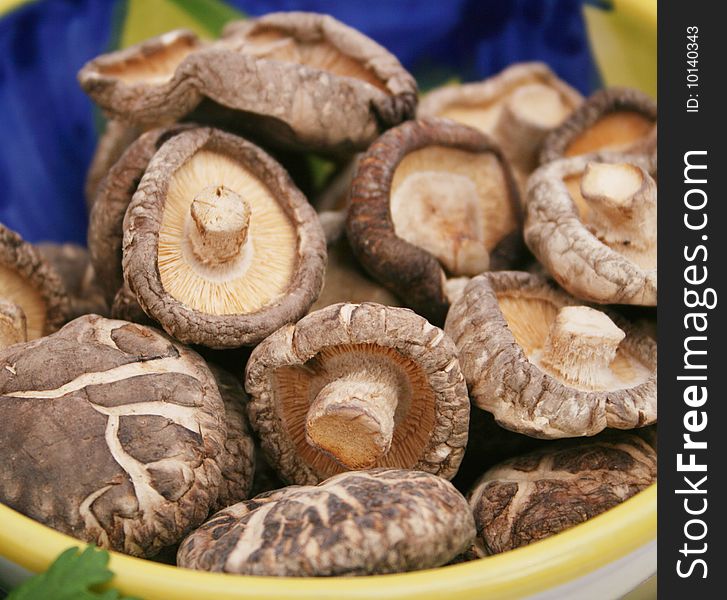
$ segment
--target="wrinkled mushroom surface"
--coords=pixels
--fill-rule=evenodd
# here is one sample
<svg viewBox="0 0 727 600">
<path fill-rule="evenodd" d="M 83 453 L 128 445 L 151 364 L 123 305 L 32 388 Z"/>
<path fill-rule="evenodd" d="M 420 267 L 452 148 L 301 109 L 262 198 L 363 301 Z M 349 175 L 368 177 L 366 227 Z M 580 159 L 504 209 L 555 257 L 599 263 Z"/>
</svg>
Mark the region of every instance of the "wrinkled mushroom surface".
<svg viewBox="0 0 727 600">
<path fill-rule="evenodd" d="M 166 331 L 181 341 L 219 348 L 253 345 L 282 325 L 300 318 L 315 300 L 321 289 L 326 257 L 324 234 L 314 211 L 280 165 L 258 147 L 238 137 L 215 129 L 202 128 L 179 133 L 164 144 L 152 159 L 125 215 L 123 265 L 125 279 L 144 311 L 161 324 Z"/>
<path fill-rule="evenodd" d="M 18 305 L 25 315 L 28 339 L 32 340 L 57 330 L 64 322 L 70 310 L 68 296 L 61 278 L 52 266 L 42 256 L 36 248 L 22 239 L 20 235 L 0 223 L 0 297 Z"/>
<path fill-rule="evenodd" d="M 226 437 L 223 405 L 214 380 L 202 358 L 151 328 L 90 315 L 75 320 L 53 335 L 0 351 L 0 410 L 3 415 L 4 433 L 0 438 L 0 461 L 4 466 L 0 479 L 0 501 L 50 527 L 96 545 L 140 556 L 151 556 L 164 547 L 176 543 L 192 528 L 203 522 L 217 497 L 221 478 L 219 463 Z"/>
<path fill-rule="evenodd" d="M 629 429 L 652 424 L 657 419 L 656 370 L 657 350 L 654 340 L 619 317 L 583 306 L 543 278 L 523 272 L 497 272 L 474 278 L 450 310 L 445 329 L 457 345 L 461 365 L 473 403 L 492 413 L 500 425 L 513 431 L 540 438 L 557 438 L 595 435 L 606 427 Z"/>
<path fill-rule="evenodd" d="M 548 537 L 587 520 L 619 504 L 650 485 L 656 480 L 656 452 L 651 446 L 635 435 L 623 433 L 600 434 L 595 440 L 563 441 L 548 445 L 534 452 L 505 461 L 488 471 L 475 486 L 469 496 L 477 527 L 478 545 L 487 554 L 494 554 L 514 549 Z"/>
<path fill-rule="evenodd" d="M 178 552 L 178 564 L 183 567 L 239 574 L 288 576 L 325 576 L 393 573 L 440 566 L 467 548 L 474 538 L 474 522 L 466 501 L 449 482 L 428 473 L 388 469 L 336 475 L 317 486 L 290 487 L 238 504 L 219 513 L 185 539 Z"/>
<path fill-rule="evenodd" d="M 524 234 L 526 243 L 538 259 L 559 284 L 575 296 L 591 302 L 655 306 L 657 301 L 656 223 L 657 211 L 657 191 L 655 182 L 647 171 L 652 170 L 652 160 L 636 155 L 598 154 L 555 161 L 541 167 L 531 176 L 528 185 Z"/>
<path fill-rule="evenodd" d="M 145 126 L 151 126 L 176 120 L 188 114 L 206 98 L 230 112 L 230 117 L 251 134 L 265 136 L 266 141 L 298 149 L 348 153 L 363 149 L 384 129 L 413 116 L 417 100 L 416 82 L 392 54 L 369 38 L 329 16 L 312 13 L 276 13 L 227 25 L 222 40 L 202 45 L 191 32 L 171 32 L 134 47 L 101 56 L 86 64 L 78 74 L 82 87 L 109 115 Z"/>
<path fill-rule="evenodd" d="M 381 136 L 362 157 L 352 186 L 347 231 L 354 253 L 369 273 L 421 314 L 436 323 L 442 323 L 449 304 L 445 288 L 446 276 L 476 275 L 489 269 L 503 268 L 516 262 L 522 252 L 520 203 L 518 193 L 508 163 L 490 139 L 474 129 L 442 119 L 426 119 L 404 123 Z"/>
<path fill-rule="evenodd" d="M 269 460 L 290 483 L 313 484 L 342 471 L 375 467 L 413 468 L 451 478 L 457 471 L 467 440 L 469 401 L 453 343 L 442 331 L 408 309 L 365 303 L 333 305 L 310 314 L 294 325 L 287 325 L 263 341 L 253 352 L 247 365 L 245 387 L 252 398 L 248 409 L 251 423 Z"/>
<path fill-rule="evenodd" d="M 592 95 L 559 126 L 548 134 L 543 142 L 539 162 L 543 164 L 562 158 L 602 151 L 608 151 L 628 153 L 648 152 L 655 151 L 656 137 L 657 105 L 650 97 L 637 89 L 614 87 L 597 91 Z"/>
<path fill-rule="evenodd" d="M 500 73 L 481 82 L 445 86 L 429 93 L 423 98 L 417 112 L 419 117 L 427 116 L 448 118 L 480 130 L 493 137 L 499 143 L 506 155 L 520 173 L 527 174 L 537 165 L 538 152 L 546 135 L 564 121 L 583 101 L 581 94 L 558 77 L 544 63 L 532 62 L 512 65 Z"/>
</svg>

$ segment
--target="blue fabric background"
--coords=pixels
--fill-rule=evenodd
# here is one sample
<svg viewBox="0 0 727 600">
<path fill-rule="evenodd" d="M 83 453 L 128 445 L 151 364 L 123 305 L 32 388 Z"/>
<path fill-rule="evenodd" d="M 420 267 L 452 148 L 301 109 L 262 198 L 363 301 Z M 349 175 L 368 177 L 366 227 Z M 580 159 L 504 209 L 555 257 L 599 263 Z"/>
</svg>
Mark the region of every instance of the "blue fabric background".
<svg viewBox="0 0 727 600">
<path fill-rule="evenodd" d="M 0 220 L 30 241 L 48 240 L 85 242 L 87 218 L 83 196 L 85 174 L 96 144 L 97 122 L 91 103 L 76 83 L 76 72 L 89 58 L 114 47 L 125 6 L 124 0 L 35 0 L 0 19 Z M 546 62 L 562 77 L 586 94 L 597 82 L 579 2 L 574 0 L 227 0 L 250 16 L 277 10 L 301 10 L 326 12 L 361 30 L 395 53 L 406 67 L 412 71 L 424 89 L 457 77 L 463 81 L 482 79 L 513 62 L 538 59 Z"/>
</svg>

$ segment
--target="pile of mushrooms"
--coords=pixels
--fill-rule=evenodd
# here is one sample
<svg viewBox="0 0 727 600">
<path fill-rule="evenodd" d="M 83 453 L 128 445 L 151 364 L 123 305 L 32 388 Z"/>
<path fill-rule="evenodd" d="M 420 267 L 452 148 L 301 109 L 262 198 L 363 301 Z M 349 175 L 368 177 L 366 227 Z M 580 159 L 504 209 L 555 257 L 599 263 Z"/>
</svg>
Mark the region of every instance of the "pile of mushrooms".
<svg viewBox="0 0 727 600">
<path fill-rule="evenodd" d="M 642 325 L 656 318 L 656 106 L 636 90 L 602 90 L 586 100 L 541 63 L 515 65 L 485 81 L 432 90 L 417 108 L 417 82 L 385 48 L 328 15 L 280 13 L 228 24 L 220 39 L 208 41 L 181 29 L 93 59 L 80 70 L 79 83 L 109 119 L 87 176 L 88 248 L 30 243 L 0 224 L 0 411 L 8 433 L 0 438 L 0 501 L 39 522 L 99 546 L 146 558 L 175 555 L 180 567 L 244 575 L 315 576 L 368 575 L 437 567 L 502 552 L 548 537 L 621 503 L 656 480 L 656 340 Z M 311 161 L 309 152 L 336 160 L 328 187 L 311 190 L 296 183 Z"/>
</svg>

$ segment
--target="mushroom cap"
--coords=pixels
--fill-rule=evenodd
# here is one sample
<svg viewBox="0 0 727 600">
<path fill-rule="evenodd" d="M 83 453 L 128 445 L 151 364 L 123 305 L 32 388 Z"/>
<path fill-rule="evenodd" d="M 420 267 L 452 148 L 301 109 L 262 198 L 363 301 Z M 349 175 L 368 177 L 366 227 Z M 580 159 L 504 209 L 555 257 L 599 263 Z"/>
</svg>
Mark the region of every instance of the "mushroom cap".
<svg viewBox="0 0 727 600">
<path fill-rule="evenodd" d="M 34 246 L 24 241 L 21 236 L 0 223 L 0 297 L 15 303 L 24 311 L 27 321 L 27 339 L 32 340 L 57 330 L 65 321 L 70 309 L 69 299 L 62 280 L 51 264 L 46 261 Z"/>
<path fill-rule="evenodd" d="M 657 104 L 647 95 L 636 89 L 621 87 L 613 87 L 596 91 L 558 127 L 549 133 L 543 142 L 539 160 L 541 165 L 561 158 L 602 151 L 634 153 L 655 151 L 655 141 L 657 114 Z"/>
<path fill-rule="evenodd" d="M 528 454 L 507 460 L 489 470 L 478 482 L 469 495 L 469 502 L 474 514 L 477 530 L 478 544 L 482 544 L 486 554 L 494 554 L 517 548 L 553 535 L 593 517 L 619 504 L 650 485 L 656 480 L 656 453 L 652 447 L 636 435 L 612 432 L 591 440 L 572 440 L 556 442 Z"/>
<path fill-rule="evenodd" d="M 410 310 L 368 303 L 344 304 L 333 305 L 309 314 L 296 324 L 287 325 L 270 336 L 254 349 L 246 368 L 245 387 L 251 398 L 248 410 L 251 424 L 260 438 L 263 451 L 284 479 L 291 483 L 314 484 L 346 469 L 328 455 L 306 441 L 306 416 L 316 395 L 328 384 L 346 377 L 346 357 L 353 357 L 362 367 L 369 362 L 384 365 L 398 374 L 398 401 L 390 450 L 374 464 L 379 467 L 419 469 L 449 479 L 456 473 L 466 445 L 469 416 L 469 399 L 456 356 L 456 348 L 444 332 Z"/>
<path fill-rule="evenodd" d="M 365 148 L 381 131 L 414 115 L 417 99 L 416 82 L 391 53 L 368 37 L 327 15 L 298 12 L 272 14 L 227 25 L 220 41 L 203 45 L 189 32 L 171 32 L 128 49 L 101 56 L 86 64 L 78 74 L 82 87 L 108 114 L 140 125 L 151 126 L 176 120 L 188 114 L 206 98 L 230 112 L 230 119 L 251 135 L 263 134 L 267 141 L 291 148 L 336 153 L 351 153 Z"/>
<path fill-rule="evenodd" d="M 85 541 L 138 556 L 152 556 L 163 547 L 176 543 L 192 528 L 203 522 L 216 499 L 221 478 L 219 463 L 226 435 L 223 405 L 213 377 L 201 357 L 156 330 L 133 324 L 90 315 L 76 319 L 53 335 L 0 351 L 0 408 L 7 428 L 0 440 L 0 461 L 5 465 L 0 480 L 0 501 L 44 524 Z"/>
<path fill-rule="evenodd" d="M 490 269 L 503 268 L 517 262 L 523 250 L 520 228 L 522 220 L 519 197 L 510 167 L 495 144 L 483 134 L 471 128 L 444 119 L 424 119 L 404 123 L 383 134 L 368 150 L 361 160 L 352 186 L 347 231 L 354 254 L 369 273 L 419 313 L 436 323 L 443 323 L 449 304 L 445 289 L 446 276 L 442 260 L 468 262 L 463 239 L 486 248 Z M 418 246 L 406 240 L 417 238 Z"/>
<path fill-rule="evenodd" d="M 239 504 L 220 512 L 185 539 L 180 547 L 177 558 L 179 566 L 212 571 L 252 575 L 307 576 L 363 575 L 398 572 L 435 567 L 446 563 L 468 547 L 474 538 L 473 518 L 465 499 L 448 481 L 427 473 L 392 469 L 376 469 L 337 475 L 316 486 L 285 488 Z M 255 535 L 245 534 L 255 528 Z"/>
<path fill-rule="evenodd" d="M 320 293 L 326 259 L 325 239 L 315 212 L 281 166 L 260 148 L 236 136 L 210 127 L 181 132 L 165 143 L 153 157 L 127 211 L 124 223 L 123 267 L 125 279 L 145 312 L 161 324 L 164 329 L 178 340 L 219 349 L 254 344 L 286 323 L 293 322 L 304 314 Z M 198 194 L 218 184 L 242 195 L 250 202 L 249 238 L 236 258 L 226 265 L 209 266 L 201 263 L 190 248 L 190 207 Z"/>
<path fill-rule="evenodd" d="M 639 155 L 623 155 L 611 153 L 598 153 L 554 161 L 541 166 L 531 177 L 528 184 L 524 233 L 525 241 L 533 253 L 559 284 L 573 295 L 591 302 L 655 306 L 657 302 L 657 271 L 655 262 L 640 264 L 621 249 L 601 241 L 584 222 L 590 211 L 577 186 L 590 162 L 610 163 L 628 162 L 649 172 L 655 172 L 655 165 L 652 158 Z M 644 225 L 656 232 L 656 221 Z"/>
<path fill-rule="evenodd" d="M 246 413 L 247 396 L 241 384 L 235 376 L 223 369 L 212 364 L 208 364 L 217 384 L 224 406 L 224 417 L 227 429 L 227 434 L 223 452 L 219 460 L 222 478 L 216 503 L 210 509 L 215 512 L 230 506 L 248 498 L 252 488 L 255 465 L 255 445 L 249 430 Z"/>
<path fill-rule="evenodd" d="M 160 127 L 144 133 L 131 143 L 109 170 L 99 184 L 94 203 L 90 211 L 88 235 L 88 243 L 90 258 L 107 301 L 111 305 L 123 283 L 122 255 L 123 223 L 127 209 L 152 157 L 163 144 L 180 132 L 193 128 L 193 124 L 177 124 L 166 127 Z"/>
<path fill-rule="evenodd" d="M 594 389 L 575 387 L 542 366 L 539 359 L 559 309 L 579 303 L 544 278 L 524 272 L 496 272 L 476 277 L 468 285 L 464 293 L 451 307 L 445 327 L 459 349 L 459 358 L 473 404 L 492 413 L 499 424 L 509 430 L 544 439 L 595 435 L 605 428 L 630 429 L 655 423 L 657 418 L 656 373 L 657 350 L 655 341 L 614 314 L 607 314 L 626 334 L 618 349 L 611 370 L 611 379 Z"/>
</svg>

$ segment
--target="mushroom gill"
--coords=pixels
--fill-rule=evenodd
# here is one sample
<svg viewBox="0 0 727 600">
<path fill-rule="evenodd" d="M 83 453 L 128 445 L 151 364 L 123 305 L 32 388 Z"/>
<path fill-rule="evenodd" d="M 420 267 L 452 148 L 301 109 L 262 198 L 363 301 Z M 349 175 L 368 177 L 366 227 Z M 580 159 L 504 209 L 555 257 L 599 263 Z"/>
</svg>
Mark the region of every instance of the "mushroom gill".
<svg viewBox="0 0 727 600">
<path fill-rule="evenodd" d="M 569 143 L 564 152 L 566 157 L 606 150 L 615 151 L 624 151 L 628 149 L 651 133 L 655 126 L 653 120 L 636 111 L 620 111 L 603 115 L 592 125 L 580 133 Z"/>
<path fill-rule="evenodd" d="M 18 305 L 25 314 L 27 325 L 27 340 L 36 339 L 44 335 L 46 324 L 47 308 L 40 292 L 36 289 L 24 278 L 14 270 L 0 263 L 0 285 L 2 298 Z"/>
</svg>

